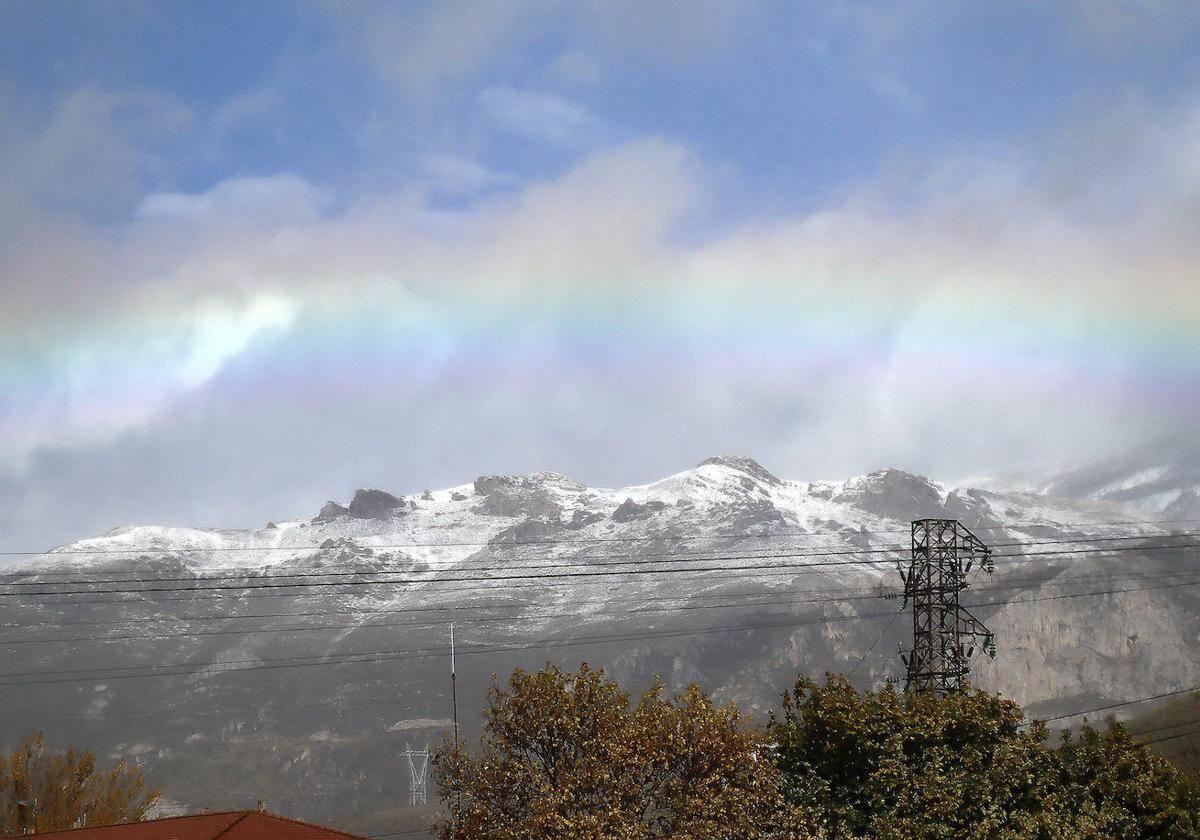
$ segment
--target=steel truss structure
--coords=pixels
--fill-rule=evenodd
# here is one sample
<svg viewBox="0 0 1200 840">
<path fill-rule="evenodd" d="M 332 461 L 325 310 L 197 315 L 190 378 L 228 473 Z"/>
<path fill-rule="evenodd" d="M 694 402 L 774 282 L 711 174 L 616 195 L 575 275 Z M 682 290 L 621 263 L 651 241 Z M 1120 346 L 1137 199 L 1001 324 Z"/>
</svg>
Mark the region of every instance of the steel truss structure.
<svg viewBox="0 0 1200 840">
<path fill-rule="evenodd" d="M 900 651 L 907 670 L 905 691 L 932 692 L 943 695 L 961 691 L 978 645 L 994 658 L 996 651 L 993 633 L 959 603 L 959 593 L 968 587 L 967 577 L 976 563 L 989 575 L 994 570 L 990 549 L 955 519 L 920 519 L 912 522 L 911 560 L 907 569 L 899 568 L 904 587 L 905 606 L 912 604 L 913 638 L 911 651 Z"/>
<path fill-rule="evenodd" d="M 407 758 L 410 774 L 410 806 L 414 806 L 427 804 L 427 787 L 429 759 L 430 755 L 428 745 L 422 750 L 415 750 L 406 742 L 406 750 L 400 754 Z"/>
</svg>

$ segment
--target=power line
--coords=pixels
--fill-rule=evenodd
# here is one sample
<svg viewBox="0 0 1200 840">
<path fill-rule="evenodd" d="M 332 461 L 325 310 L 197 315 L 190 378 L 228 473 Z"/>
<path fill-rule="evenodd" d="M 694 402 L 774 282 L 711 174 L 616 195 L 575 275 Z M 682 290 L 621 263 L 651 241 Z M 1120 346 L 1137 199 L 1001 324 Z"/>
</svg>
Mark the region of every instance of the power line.
<svg viewBox="0 0 1200 840">
<path fill-rule="evenodd" d="M 116 588 L 57 590 L 49 589 L 33 592 L 2 592 L 0 597 L 24 597 L 111 594 L 140 594 L 144 593 L 236 591 L 375 585 L 409 585 L 463 582 L 520 581 L 525 585 L 541 579 L 564 579 L 675 573 L 693 571 L 733 571 L 744 572 L 759 569 L 794 567 L 795 563 L 753 566 L 733 566 L 605 570 L 588 570 L 535 575 L 521 574 L 508 574 L 504 575 L 356 580 L 305 582 L 222 584 L 210 586 L 154 586 L 131 589 Z M 697 558 L 697 562 L 720 562 L 744 560 L 789 559 L 824 556 L 816 554 L 792 554 L 746 555 L 742 554 Z M 642 561 L 631 561 L 606 565 L 636 566 L 679 562 L 671 560 L 656 560 Z M 823 566 L 864 565 L 863 561 L 847 562 L 831 562 L 802 564 L 806 568 Z M 392 572 L 381 572 L 374 577 L 399 574 Z M 584 566 L 583 562 L 563 565 Z M 498 571 L 513 567 L 494 567 Z M 490 568 L 470 571 L 493 571 Z"/>
<path fill-rule="evenodd" d="M 431 584 L 448 583 L 474 583 L 482 585 L 417 589 L 409 590 L 445 596 L 476 592 L 496 593 L 501 590 L 528 590 L 532 579 L 544 581 L 536 584 L 539 589 L 569 588 L 575 590 L 588 587 L 605 585 L 605 581 L 557 580 L 564 577 L 574 578 L 578 575 L 445 578 L 433 578 L 417 581 L 380 580 L 362 581 L 355 585 L 408 586 L 427 587 Z M 828 567 L 847 566 L 871 567 L 872 563 L 832 563 L 792 564 L 788 563 L 725 567 L 693 567 L 658 569 L 626 573 L 620 572 L 598 573 L 593 577 L 608 578 L 628 574 L 643 575 L 661 572 L 670 574 L 673 580 L 707 581 L 715 585 L 745 578 L 745 572 L 753 572 L 753 579 L 801 576 L 805 574 L 825 574 Z M 194 594 L 182 597 L 143 598 L 132 600 L 112 598 L 102 599 L 76 599 L 36 602 L 43 607 L 118 604 L 124 606 L 150 606 L 173 602 L 197 603 L 200 599 Z M 1173 550 L 1191 550 L 1192 545 L 1178 545 L 1124 549 L 1035 552 L 1012 555 L 1000 555 L 1030 562 L 1053 562 L 1035 559 L 1040 555 L 1048 556 L 1087 553 L 1110 559 L 1118 556 L 1115 552 L 1136 550 L 1144 553 Z M 217 594 L 206 600 L 220 603 L 226 599 L 218 593 L 228 590 L 236 594 L 235 601 L 239 603 L 251 599 L 279 597 L 301 598 L 314 596 L 316 591 L 304 591 L 246 592 L 237 587 L 215 588 Z M 213 587 L 171 588 L 165 591 L 210 592 Z M 135 595 L 148 590 L 126 589 L 112 594 Z M 306 589 L 319 589 L 321 584 L 309 584 Z M 7 593 L 11 596 L 39 593 Z M 608 587 L 616 586 L 620 582 L 611 582 Z M 67 593 L 53 592 L 44 594 L 54 595 Z M 262 587 L 247 586 L 252 590 Z"/>
<path fill-rule="evenodd" d="M 639 542 L 662 540 L 715 539 L 746 539 L 788 537 L 810 537 L 833 538 L 836 534 L 800 530 L 792 531 L 778 531 L 768 534 L 666 534 L 622 537 L 616 536 L 543 539 L 483 540 L 459 541 L 398 541 L 377 544 L 361 543 L 360 547 L 376 549 L 426 548 L 503 547 Z M 311 550 L 331 551 L 344 549 L 346 545 L 336 545 L 295 543 L 290 545 L 250 546 L 194 546 L 182 549 L 173 549 L 160 546 L 120 548 L 27 550 L 21 551 L 0 551 L 0 556 L 42 557 L 124 555 L 158 553 L 171 554 L 180 551 L 206 553 Z M 871 531 L 867 533 L 882 535 L 904 532 L 898 531 Z M 353 537 L 332 537 L 328 539 L 342 539 L 353 540 Z"/>
<path fill-rule="evenodd" d="M 149 636 L 145 634 L 114 636 L 58 637 L 14 639 L 0 638 L 0 646 L 32 644 L 57 644 L 86 641 L 101 643 L 137 640 L 160 641 L 166 639 L 229 635 L 247 635 L 340 630 L 367 630 L 399 627 L 426 628 L 443 626 L 446 621 L 404 622 L 363 622 L 341 624 L 189 631 Z M 876 599 L 881 595 L 876 591 L 865 592 L 863 587 L 832 587 L 819 589 L 792 591 L 819 593 L 853 592 L 858 594 L 836 597 L 802 599 L 737 601 L 734 594 L 708 596 L 722 598 L 725 603 L 692 605 L 689 596 L 632 598 L 623 599 L 660 603 L 664 601 L 684 601 L 685 605 L 648 609 L 640 609 L 594 614 L 590 617 L 618 620 L 630 616 L 700 610 L 784 606 Z M 1029 583 L 1048 583 L 1060 585 L 1085 585 L 1096 580 L 1124 579 L 1127 575 L 1108 575 L 1083 576 L 1063 582 L 1054 577 L 1046 578 L 1016 579 L 997 586 L 977 587 L 973 591 L 1002 591 L 1027 588 Z M 455 623 L 489 623 L 537 620 L 580 616 L 578 612 L 535 612 L 516 616 L 496 616 L 455 618 Z M 1162 575 L 1134 576 L 1134 579 L 1176 578 L 1200 573 L 1175 572 Z M 414 608 L 411 612 L 423 612 L 436 609 L 456 612 L 468 609 L 479 611 L 479 606 L 466 607 Z M 775 597 L 778 592 L 746 593 L 743 597 L 757 599 Z M 585 606 L 594 602 L 584 600 L 559 603 L 555 606 Z M 400 609 L 366 614 L 373 615 L 410 612 Z M 275 617 L 295 617 L 295 614 L 279 613 Z M 871 652 L 878 643 L 878 638 L 863 658 Z M 241 618 L 235 615 L 220 618 Z"/>
<path fill-rule="evenodd" d="M 1184 720 L 1172 723 L 1158 725 L 1136 730 L 1126 727 L 1127 733 L 1134 737 L 1139 737 L 1182 727 L 1194 725 L 1200 722 L 1200 718 L 1195 717 L 1191 717 Z"/>
<path fill-rule="evenodd" d="M 56 678 L 0 682 L 0 686 L 42 685 L 69 682 L 91 682 L 204 673 L 211 674 L 237 673 L 245 671 L 272 670 L 284 667 L 303 667 L 427 658 L 446 655 L 447 650 L 424 648 L 417 650 L 399 650 L 270 658 L 203 663 L 180 663 L 162 666 L 125 666 L 118 669 L 125 672 L 142 667 L 143 673 L 114 673 L 112 669 L 71 669 L 17 673 L 7 675 L 27 677 L 52 676 Z M 748 625 L 725 626 L 640 633 L 569 637 L 564 639 L 493 647 L 478 647 L 459 649 L 459 655 L 470 655 L 659 638 L 672 638 L 713 633 L 721 633 L 891 617 L 891 612 L 847 616 L 817 617 Z M 1186 582 L 1149 587 L 1122 589 L 971 603 L 968 607 L 1001 606 L 1190 586 L 1198 582 Z M 60 674 L 86 674 L 94 675 L 57 678 Z M 229 668 L 231 664 L 245 667 Z"/>
<path fill-rule="evenodd" d="M 468 655 L 551 647 L 562 647 L 622 640 L 650 638 L 667 638 L 716 632 L 730 632 L 883 617 L 897 618 L 892 612 L 849 616 L 820 617 L 763 624 L 694 629 L 643 634 L 613 634 L 601 636 L 571 638 L 535 644 L 467 648 L 461 652 Z M 235 673 L 240 671 L 282 667 L 302 667 L 313 665 L 382 661 L 386 659 L 411 659 L 438 656 L 441 652 L 422 649 L 371 653 L 347 654 L 337 661 L 299 662 L 287 666 L 276 664 L 279 660 L 251 660 L 247 662 L 266 664 L 241 668 L 223 668 L 216 673 Z M 1199 691 L 1200 685 L 1179 689 L 1042 718 L 1045 723 Z M 195 662 L 186 670 L 173 670 L 168 673 L 105 675 L 59 680 L 33 680 L 3 683 L 5 685 L 22 685 L 64 682 L 92 681 L 199 673 L 213 665 L 223 666 L 237 663 L 203 663 L 197 671 Z M 1139 591 L 1195 584 L 1187 583 L 1152 587 L 1047 596 L 1034 598 L 974 603 L 971 607 L 994 606 Z M 280 658 L 287 661 L 320 658 L 310 656 Z M 348 710 L 368 709 L 376 707 L 344 707 Z M 1134 734 L 1143 735 L 1155 730 L 1147 730 Z M 63 673 L 82 673 L 78 669 Z M 175 669 L 183 666 L 163 666 Z"/>
<path fill-rule="evenodd" d="M 1200 691 L 1200 685 L 1189 687 L 1145 696 L 1109 704 L 1038 719 L 1045 723 L 1111 710 L 1141 703 Z"/>
<path fill-rule="evenodd" d="M 500 603 L 482 603 L 385 609 L 296 611 L 218 615 L 167 615 L 55 622 L 51 621 L 0 624 L 1 627 L 29 630 L 36 628 L 56 628 L 82 626 L 214 622 L 283 618 L 362 616 L 370 617 L 412 613 L 456 613 L 470 611 L 536 609 L 539 605 L 533 602 L 508 600 Z M 1141 580 L 1183 577 L 1195 573 L 1184 571 L 1153 573 L 1130 571 L 1074 575 L 1064 578 L 1063 574 L 1048 576 L 1007 578 L 1001 588 L 1013 588 L 1044 583 L 1059 585 L 1079 585 L 1100 580 L 1134 579 Z M 676 601 L 691 602 L 704 600 L 740 598 L 772 598 L 780 593 L 770 590 L 700 593 L 676 596 L 661 594 L 644 596 L 622 595 L 622 601 L 658 603 Z M 858 585 L 789 590 L 795 593 L 865 592 L 869 587 Z M 593 604 L 593 598 L 579 601 L 558 601 L 557 606 Z M 112 637 L 91 637 L 99 640 Z"/>
<path fill-rule="evenodd" d="M 294 667 L 305 667 L 431 658 L 448 656 L 448 648 L 418 648 L 354 653 L 267 658 L 203 663 L 184 663 L 161 666 L 122 666 L 120 670 L 145 669 L 144 673 L 115 673 L 110 669 L 65 669 L 61 671 L 26 672 L 7 676 L 55 676 L 53 680 L 35 679 L 0 682 L 0 687 L 82 682 L 92 682 L 188 675 L 202 673 L 211 674 L 236 673 Z M 528 650 L 548 649 L 615 642 L 673 638 L 714 633 L 738 632 L 863 619 L 887 614 L 819 617 L 753 624 L 635 633 L 567 637 L 563 639 L 495 646 L 478 646 L 458 647 L 457 656 L 465 656 Z M 60 674 L 85 674 L 93 675 L 58 678 Z"/>
<path fill-rule="evenodd" d="M 847 676 L 852 676 L 865 661 L 875 649 L 879 643 L 883 639 L 899 617 L 903 614 L 905 608 L 901 607 L 885 625 L 878 635 L 869 647 L 859 658 L 851 669 L 847 672 Z"/>
<path fill-rule="evenodd" d="M 158 577 L 162 581 L 204 579 L 240 579 L 252 576 L 275 576 L 284 578 L 311 575 L 347 575 L 377 573 L 381 571 L 382 562 L 369 566 L 340 567 L 335 571 L 303 571 L 289 572 L 279 566 L 243 567 L 238 571 L 223 575 L 199 573 L 174 577 Z M 628 551 L 622 554 L 607 554 L 525 555 L 508 559 L 508 563 L 536 560 L 571 560 L 576 559 L 620 562 L 631 558 L 672 557 L 688 558 L 695 555 L 723 551 L 718 548 L 706 547 L 702 548 L 680 548 L 664 551 Z M 151 574 L 163 571 L 157 568 L 128 568 L 91 570 L 77 569 L 58 571 L 36 567 L 28 567 L 22 571 L 0 576 L 11 578 L 34 578 L 52 575 Z M 788 549 L 813 549 L 813 554 L 834 553 L 872 554 L 904 551 L 902 546 L 880 546 L 873 549 L 851 548 L 836 552 L 820 549 L 820 545 L 846 546 L 846 541 L 813 545 L 772 545 L 759 548 L 745 547 L 724 550 L 735 550 L 745 553 L 768 553 Z M 438 562 L 450 564 L 441 568 L 451 568 L 468 564 L 474 554 L 458 560 L 439 558 L 425 559 L 407 558 L 403 563 L 387 560 L 392 565 L 403 565 Z M 170 552 L 173 559 L 180 559 L 184 556 L 204 554 L 203 549 L 181 549 Z M 1132 539 L 1150 539 L 1173 536 L 1172 534 L 1128 536 Z M 17 581 L 0 586 L 39 585 L 38 581 Z M 347 547 L 339 546 L 326 549 L 315 548 L 313 553 L 318 554 L 324 551 L 344 551 Z M 654 542 L 669 542 L 685 539 L 685 537 L 651 538 Z M 489 547 L 505 552 L 513 546 L 501 544 Z M 70 579 L 44 582 L 63 585 L 73 583 Z M 78 582 L 92 584 L 121 581 L 87 580 Z M 744 535 L 735 539 L 752 539 L 763 535 Z M 365 545 L 357 547 L 373 550 L 380 547 Z M 1066 542 L 1081 542 L 1084 540 L 1069 540 Z"/>
<path fill-rule="evenodd" d="M 468 547 L 506 545 L 551 545 L 649 541 L 659 539 L 725 539 L 770 538 L 780 536 L 811 537 L 830 537 L 835 535 L 805 530 L 775 532 L 771 534 L 695 535 L 678 535 L 587 537 L 525 540 L 515 539 L 511 542 L 497 543 L 493 539 L 480 541 L 407 541 L 363 547 L 382 548 Z M 1190 519 L 1012 523 L 990 526 L 980 524 L 974 527 L 975 531 L 989 532 L 1036 528 L 1105 527 L 1157 526 L 1200 522 L 1200 517 Z M 159 547 L 138 548 L 12 550 L 0 551 L 0 556 L 47 557 L 114 554 L 119 555 L 160 552 L 171 553 L 171 549 Z M 185 550 L 208 553 L 254 551 L 326 550 L 334 550 L 343 546 L 326 546 L 322 544 L 297 544 L 288 546 L 227 546 L 193 547 Z M 867 530 L 868 535 L 909 535 L 909 529 Z"/>
<path fill-rule="evenodd" d="M 1181 738 L 1200 734 L 1200 728 L 1168 736 L 1151 739 L 1143 743 L 1147 745 L 1151 745 L 1175 740 Z M 1191 721 L 1194 723 L 1197 721 Z"/>
<path fill-rule="evenodd" d="M 727 571 L 750 572 L 760 569 L 785 568 L 811 568 L 878 565 L 882 560 L 831 560 L 801 564 L 765 564 L 754 566 L 730 566 L 609 570 L 589 568 L 584 571 L 558 572 L 537 575 L 515 574 L 483 576 L 321 581 L 311 583 L 294 581 L 265 583 L 222 584 L 210 586 L 152 586 L 133 589 L 124 588 L 55 590 L 49 589 L 33 592 L 2 592 L 0 597 L 28 597 L 110 594 L 137 594 L 171 592 L 206 592 L 259 590 L 372 585 L 424 585 L 460 582 L 485 582 L 519 580 L 525 586 L 537 580 L 594 578 L 612 576 L 630 576 L 652 574 L 668 574 L 691 571 Z M 1180 543 L 1175 545 L 1123 546 L 1100 549 L 1088 548 L 1025 552 L 993 555 L 996 559 L 1025 560 L 1032 557 L 1087 554 L 1110 556 L 1125 552 L 1148 552 L 1200 548 L 1200 543 Z M 727 555 L 699 558 L 693 558 L 691 562 L 721 562 L 741 560 L 786 559 L 853 555 L 859 557 L 873 551 L 852 551 Z M 636 566 L 677 562 L 670 560 L 629 560 L 605 565 Z M 473 571 L 509 570 L 511 566 L 468 570 Z M 378 572 L 375 576 L 400 574 L 395 572 Z M 566 566 L 584 566 L 582 562 Z M 76 583 L 64 583 L 60 585 L 80 585 Z"/>
<path fill-rule="evenodd" d="M 799 576 L 807 572 L 825 573 L 822 567 L 811 568 L 806 565 L 776 564 L 769 566 L 745 567 L 739 566 L 726 569 L 715 569 L 700 567 L 670 569 L 674 580 L 706 581 L 717 584 L 743 580 L 742 574 L 748 570 L 756 572 L 754 579 Z M 124 607 L 153 605 L 172 602 L 196 603 L 200 600 L 196 596 L 130 600 L 120 599 L 78 599 L 37 602 L 41 607 L 119 604 Z M 496 593 L 501 590 L 518 590 L 524 593 L 529 587 L 522 582 L 510 583 L 495 578 L 480 577 L 467 579 L 469 583 L 495 581 L 487 585 L 473 586 L 456 586 L 450 589 L 429 590 L 439 594 L 460 594 L 472 592 Z M 539 589 L 570 588 L 574 590 L 586 587 L 619 585 L 620 581 L 608 582 L 602 580 L 593 582 L 563 581 L 538 583 Z M 279 597 L 299 598 L 313 596 L 312 592 L 283 591 L 245 594 L 236 598 L 238 602 L 248 599 Z M 370 581 L 381 586 L 401 585 L 398 581 Z M 122 590 L 121 594 L 137 594 L 139 590 Z M 419 583 L 432 583 L 445 579 L 432 578 Z M 223 602 L 223 598 L 215 595 L 210 601 Z"/>
<path fill-rule="evenodd" d="M 93 580 L 19 581 L 0 585 L 10 587 L 93 585 L 147 582 L 192 582 L 201 581 L 353 576 L 364 575 L 398 574 L 375 566 L 323 571 L 276 572 L 272 568 L 238 574 L 194 575 L 167 577 L 106 579 Z M 711 551 L 713 549 L 691 549 L 682 551 L 640 552 L 621 555 L 574 555 L 557 558 L 560 562 L 538 566 L 524 565 L 515 567 L 522 569 L 559 568 L 564 565 L 623 565 L 640 562 L 668 562 L 652 560 L 647 558 L 678 558 L 689 561 L 707 559 L 691 556 Z M 993 544 L 992 548 L 1015 548 L 1084 543 L 1088 544 L 1139 540 L 1200 538 L 1200 532 L 1177 532 L 1166 534 L 1146 534 L 1111 536 L 1087 535 L 1078 537 L 1054 539 L 1032 539 Z M 873 548 L 854 548 L 790 552 L 782 556 L 797 557 L 866 556 L 907 552 L 908 546 L 892 545 Z M 779 550 L 790 546 L 740 549 L 745 558 L 779 556 Z M 9 573 L 9 577 L 40 577 L 46 574 L 104 574 L 112 571 L 45 572 L 34 569 L 18 573 Z M 635 538 L 643 540 L 709 539 L 703 536 L 690 537 L 674 536 L 661 538 Z M 502 566 L 476 567 L 474 571 L 505 570 L 515 568 L 509 563 Z M 765 538 L 773 535 L 746 534 L 735 538 Z M 206 549 L 185 549 L 174 553 L 203 553 Z M 119 570 L 118 574 L 136 574 L 135 570 Z M 329 547 L 323 550 L 340 550 L 345 547 Z M 465 564 L 459 561 L 451 569 Z M 495 548 L 508 548 L 504 543 Z M 427 571 L 438 571 L 433 566 Z M 363 546 L 374 549 L 381 546 Z"/>
<path fill-rule="evenodd" d="M 574 538 L 527 540 L 514 539 L 510 542 L 497 542 L 495 537 L 489 540 L 401 541 L 361 546 L 371 548 L 467 548 L 477 546 L 578 545 L 598 544 L 602 542 L 645 542 L 657 540 L 707 539 L 769 539 L 784 536 L 833 538 L 834 534 L 815 532 L 811 530 L 786 530 L 769 534 L 723 534 L 620 536 L 578 536 Z M 0 551 L 0 557 L 32 557 L 99 556 L 103 554 L 174 553 L 181 551 L 204 553 L 266 551 L 334 551 L 345 546 L 327 546 L 323 544 L 297 544 L 288 546 L 194 546 L 176 550 L 155 546 L 128 548 L 52 548 L 48 550 Z M 990 526 L 980 523 L 972 529 L 988 533 L 1037 528 L 1115 528 L 1140 526 L 1153 527 L 1200 522 L 1200 517 L 1185 520 L 1137 520 L 1058 522 L 1019 522 Z M 866 530 L 867 535 L 909 535 L 908 528 L 889 528 L 877 530 Z"/>
<path fill-rule="evenodd" d="M 293 579 L 388 575 L 445 571 L 462 567 L 471 572 L 554 569 L 575 566 L 597 567 L 635 565 L 676 562 L 702 562 L 713 559 L 770 559 L 778 557 L 796 557 L 864 556 L 897 553 L 901 549 L 849 549 L 834 551 L 806 551 L 781 554 L 779 548 L 769 549 L 750 549 L 735 556 L 713 558 L 693 555 L 701 552 L 665 552 L 628 555 L 575 556 L 558 558 L 558 562 L 540 565 L 515 565 L 508 563 L 497 566 L 471 566 L 461 563 L 439 569 L 432 567 L 426 570 L 390 570 L 375 568 L 360 568 L 329 571 L 303 571 L 275 574 L 236 574 L 138 578 L 99 580 L 23 581 L 0 585 L 8 587 L 89 586 L 129 583 L 203 582 L 229 580 L 289 580 Z"/>
</svg>

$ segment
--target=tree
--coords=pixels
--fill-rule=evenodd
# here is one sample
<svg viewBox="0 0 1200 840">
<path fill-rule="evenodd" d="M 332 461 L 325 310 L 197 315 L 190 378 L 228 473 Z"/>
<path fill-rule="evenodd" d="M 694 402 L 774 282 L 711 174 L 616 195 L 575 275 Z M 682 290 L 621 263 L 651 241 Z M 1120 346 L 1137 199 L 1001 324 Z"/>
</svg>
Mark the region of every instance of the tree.
<svg viewBox="0 0 1200 840">
<path fill-rule="evenodd" d="M 159 790 L 147 790 L 141 771 L 120 761 L 109 770 L 98 770 L 93 753 L 70 747 L 61 752 L 47 751 L 41 732 L 28 737 L 9 753 L 0 753 L 0 833 L 29 833 L 142 820 L 159 795 Z"/>
<path fill-rule="evenodd" d="M 1075 737 L 1068 732 L 1056 753 L 1056 765 L 1063 806 L 1078 815 L 1079 822 L 1089 827 L 1095 837 L 1117 838 L 1165 837 L 1192 838 L 1200 836 L 1200 788 L 1193 777 L 1180 771 L 1166 759 L 1136 742 L 1122 725 L 1111 721 L 1104 732 L 1086 725 Z"/>
<path fill-rule="evenodd" d="M 1132 740 L 1117 724 L 1104 733 L 1085 727 L 1078 739 L 1067 738 L 1057 751 L 1047 745 L 1049 733 L 1042 723 L 1026 724 L 1020 706 L 998 696 L 975 690 L 943 697 L 927 693 L 857 692 L 843 676 L 827 676 L 824 686 L 802 677 L 784 696 L 782 714 L 774 716 L 768 729 L 776 745 L 775 760 L 783 775 L 785 796 L 823 820 L 833 838 L 1085 838 L 1196 837 L 1200 807 L 1193 785 L 1163 759 Z"/>
<path fill-rule="evenodd" d="M 716 705 L 694 686 L 675 698 L 666 697 L 658 680 L 636 703 L 602 672 L 583 664 L 574 674 L 550 665 L 536 673 L 514 672 L 506 690 L 493 680 L 478 755 L 470 755 L 463 744 L 445 744 L 433 757 L 434 776 L 450 813 L 437 827 L 443 839 L 488 837 L 497 840 L 538 837 L 636 840 L 665 837 L 705 840 L 749 838 L 807 838 L 819 835 L 800 809 L 787 803 L 779 790 L 779 773 L 767 758 L 761 733 L 744 726 L 736 707 Z"/>
</svg>

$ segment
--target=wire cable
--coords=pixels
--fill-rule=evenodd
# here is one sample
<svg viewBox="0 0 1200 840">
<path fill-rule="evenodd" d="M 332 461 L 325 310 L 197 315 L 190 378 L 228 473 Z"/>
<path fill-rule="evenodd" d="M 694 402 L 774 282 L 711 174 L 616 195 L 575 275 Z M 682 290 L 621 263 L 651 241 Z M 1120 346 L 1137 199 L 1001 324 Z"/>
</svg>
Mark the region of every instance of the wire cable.
<svg viewBox="0 0 1200 840">
<path fill-rule="evenodd" d="M 245 671 L 272 670 L 282 667 L 302 667 L 425 658 L 448 655 L 448 650 L 423 648 L 419 650 L 398 650 L 237 660 L 202 663 L 178 663 L 161 666 L 121 666 L 105 669 L 79 669 L 10 673 L 4 676 L 33 678 L 17 681 L 0 679 L 0 687 L 54 684 L 65 682 L 93 682 L 152 677 L 198 674 L 239 673 Z M 464 648 L 457 655 L 469 655 L 625 641 L 708 634 L 893 617 L 891 612 L 829 617 L 825 616 L 748 625 L 723 626 L 643 633 L 569 637 L 535 643 L 488 647 Z M 1032 598 L 967 603 L 962 606 L 974 608 L 1049 601 L 1197 585 L 1198 581 L 1150 587 L 1044 596 Z M 140 669 L 142 673 L 117 673 Z M 52 679 L 35 679 L 46 676 L 56 677 Z"/>
<path fill-rule="evenodd" d="M 333 570 L 279 571 L 269 568 L 235 574 L 198 574 L 185 576 L 88 580 L 24 580 L 0 585 L 8 587 L 64 586 L 72 585 L 87 586 L 126 583 L 155 582 L 185 582 L 258 579 L 355 576 L 363 575 L 398 574 L 375 566 Z M 701 561 L 707 558 L 692 555 L 710 553 L 713 549 L 692 549 L 683 551 L 641 552 L 618 555 L 575 555 L 556 558 L 557 562 L 538 566 L 505 564 L 501 566 L 473 567 L 473 571 L 507 570 L 515 568 L 525 570 L 554 569 L 572 565 L 602 566 L 607 565 L 625 565 L 644 562 L 665 562 L 649 558 L 677 558 L 681 561 Z M 992 544 L 991 549 L 1034 547 L 1083 543 L 1088 544 L 1142 540 L 1198 538 L 1200 532 L 1178 532 L 1167 534 L 1105 536 L 1091 535 L 1061 539 L 1034 539 Z M 872 548 L 849 548 L 834 550 L 792 551 L 780 555 L 781 549 L 802 547 L 784 546 L 740 550 L 739 557 L 750 559 L 756 556 L 821 557 L 846 556 L 861 557 L 900 554 L 910 551 L 910 546 L 895 545 Z M 35 569 L 11 575 L 21 577 L 41 577 L 44 573 Z M 189 549 L 175 553 L 203 553 L 203 549 Z M 466 565 L 463 560 L 447 568 L 455 568 Z M 127 574 L 134 574 L 133 570 L 122 570 Z M 427 571 L 439 571 L 432 566 Z M 765 535 L 745 535 L 751 537 Z"/>
<path fill-rule="evenodd" d="M 813 568 L 878 565 L 884 561 L 847 560 L 843 559 L 797 564 L 762 564 L 754 566 L 730 566 L 612 570 L 589 568 L 583 571 L 562 571 L 539 575 L 513 574 L 479 576 L 382 579 L 378 577 L 398 573 L 380 572 L 371 580 L 322 580 L 314 583 L 292 581 L 264 583 L 222 584 L 210 586 L 147 586 L 135 589 L 122 588 L 46 589 L 34 592 L 0 592 L 0 597 L 26 597 L 179 592 L 206 592 L 235 591 L 241 593 L 253 590 L 290 589 L 321 587 L 377 585 L 422 585 L 464 582 L 521 581 L 524 586 L 543 579 L 581 579 L 611 576 L 631 576 L 651 574 L 669 574 L 690 571 L 725 571 L 752 572 L 756 570 L 788 567 Z M 1123 546 L 1100 549 L 1089 548 L 992 554 L 993 560 L 1026 560 L 1031 557 L 1088 554 L 1100 556 L 1114 556 L 1122 552 L 1147 553 L 1153 551 L 1200 549 L 1200 542 L 1169 545 L 1139 546 Z M 727 555 L 697 558 L 695 562 L 723 562 L 744 560 L 785 559 L 853 555 L 857 557 L 870 552 L 856 551 L 781 553 L 767 555 Z M 632 560 L 610 565 L 635 566 L 673 562 L 669 560 Z M 509 567 L 494 567 L 498 571 Z"/>
</svg>

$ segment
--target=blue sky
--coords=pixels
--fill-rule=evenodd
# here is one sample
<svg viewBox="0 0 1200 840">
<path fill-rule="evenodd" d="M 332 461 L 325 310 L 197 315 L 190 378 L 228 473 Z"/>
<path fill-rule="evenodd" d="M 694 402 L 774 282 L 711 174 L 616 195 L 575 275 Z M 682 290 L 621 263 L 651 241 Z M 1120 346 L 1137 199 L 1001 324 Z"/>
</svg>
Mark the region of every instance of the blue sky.
<svg viewBox="0 0 1200 840">
<path fill-rule="evenodd" d="M 1200 66 L 1194 43 L 1197 16 L 1190 4 L 1050 3 L 947 4 L 469 3 L 464 4 L 7 2 L 0 31 L 7 106 L 35 127 L 50 119 L 54 108 L 79 88 L 161 97 L 158 108 L 178 107 L 180 125 L 134 141 L 144 155 L 138 185 L 146 191 L 200 191 L 229 176 L 289 173 L 355 190 L 400 181 L 417 173 L 422 155 L 452 155 L 522 179 L 553 176 L 597 144 L 653 133 L 683 141 L 713 165 L 728 169 L 734 194 L 724 212 L 750 215 L 816 205 L 883 168 L 963 149 L 1026 141 L 1057 128 L 1065 117 L 1118 95 L 1164 107 L 1193 93 Z M 138 105 L 129 103 L 126 128 L 137 131 Z"/>
<path fill-rule="evenodd" d="M 908 3 L 527 2 L 522 0 L 428 3 L 36 2 L 0 1 L 0 289 L 7 297 L 0 341 L 0 532 L 21 548 L 134 521 L 243 525 L 307 512 L 366 483 L 404 492 L 461 482 L 480 472 L 557 469 L 596 484 L 644 482 L 723 450 L 746 452 L 792 478 L 844 475 L 890 464 L 954 478 L 1010 470 L 1039 475 L 1187 428 L 1200 392 L 1197 226 L 1200 206 L 1200 7 L 1188 2 Z M 933 364 L 949 371 L 913 408 L 904 376 Z M 969 425 L 958 419 L 963 400 L 982 408 Z M 1131 429 L 1126 408 L 1136 399 L 1144 417 Z"/>
</svg>

